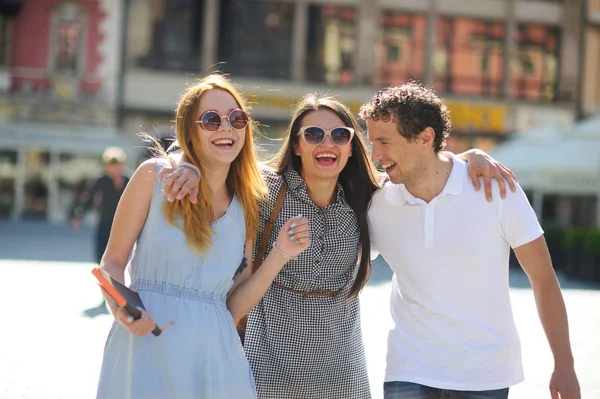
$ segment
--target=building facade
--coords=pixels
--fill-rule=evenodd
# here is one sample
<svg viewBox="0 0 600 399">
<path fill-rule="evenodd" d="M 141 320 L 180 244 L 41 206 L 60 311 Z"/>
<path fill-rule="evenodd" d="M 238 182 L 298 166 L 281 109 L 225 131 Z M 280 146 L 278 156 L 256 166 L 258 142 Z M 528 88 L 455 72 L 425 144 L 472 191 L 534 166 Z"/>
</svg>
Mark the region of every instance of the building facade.
<svg viewBox="0 0 600 399">
<path fill-rule="evenodd" d="M 130 151 L 116 122 L 116 117 L 120 64 L 121 17 L 124 9 L 121 0 L 0 0 L 0 219 L 47 220 L 51 222 L 65 222 L 77 191 L 102 172 L 100 156 L 108 145 L 124 145 Z"/>
<path fill-rule="evenodd" d="M 153 0 L 0 0 L 0 218 L 65 221 L 75 193 L 86 181 L 100 174 L 99 156 L 108 145 L 122 145 L 130 154 L 131 167 L 137 163 L 140 147 L 134 136 L 141 130 L 162 137 L 172 135 L 172 121 L 178 97 L 187 84 L 217 69 L 230 74 L 253 104 L 253 117 L 260 122 L 261 132 L 268 137 L 279 137 L 286 127 L 295 100 L 309 92 L 324 92 L 335 95 L 355 112 L 381 87 L 416 79 L 433 87 L 447 100 L 455 130 L 448 144 L 454 152 L 476 147 L 488 150 L 515 131 L 550 123 L 565 127 L 580 117 L 600 112 L 600 0 Z M 262 145 L 272 152 L 279 144 L 263 140 Z"/>
<path fill-rule="evenodd" d="M 581 108 L 582 116 L 589 116 L 595 114 L 600 113 L 600 0 L 587 0 L 586 20 L 584 27 L 584 55 L 583 76 L 582 95 Z"/>
<path fill-rule="evenodd" d="M 433 87 L 447 99 L 455 130 L 449 143 L 450 149 L 458 151 L 474 146 L 488 149 L 511 132 L 545 123 L 567 126 L 578 117 L 584 17 L 582 0 L 547 1 L 537 0 L 329 0 L 129 0 L 123 111 L 125 131 L 143 129 L 166 134 L 172 131 L 171 121 L 175 104 L 186 83 L 216 69 L 229 73 L 254 103 L 254 117 L 260 121 L 267 136 L 278 136 L 285 128 L 293 103 L 303 94 L 314 91 L 335 94 L 355 111 L 382 86 L 418 79 Z"/>
</svg>

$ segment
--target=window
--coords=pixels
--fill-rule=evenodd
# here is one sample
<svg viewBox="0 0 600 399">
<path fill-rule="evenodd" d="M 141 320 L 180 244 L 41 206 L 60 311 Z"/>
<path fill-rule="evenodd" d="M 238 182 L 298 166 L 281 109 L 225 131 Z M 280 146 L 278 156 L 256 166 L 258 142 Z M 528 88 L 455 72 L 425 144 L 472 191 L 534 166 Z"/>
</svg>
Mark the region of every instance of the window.
<svg viewBox="0 0 600 399">
<path fill-rule="evenodd" d="M 380 20 L 380 34 L 376 49 L 376 72 L 375 85 L 382 86 L 401 84 L 411 79 L 421 80 L 423 72 L 426 26 L 426 19 L 423 15 L 392 12 L 382 12 Z"/>
<path fill-rule="evenodd" d="M 0 219 L 9 218 L 12 214 L 15 204 L 15 182 L 17 174 L 17 152 L 13 150 L 0 150 Z"/>
<path fill-rule="evenodd" d="M 258 76 L 274 78 L 289 79 L 291 75 L 292 51 L 293 44 L 292 33 L 294 4 L 260 0 L 229 0 L 221 2 L 221 14 L 219 55 L 218 60 L 226 63 L 221 68 L 235 75 L 250 76 Z"/>
<path fill-rule="evenodd" d="M 354 8 L 331 6 L 310 6 L 306 65 L 306 76 L 308 81 L 324 82 L 330 85 L 348 85 L 353 83 L 354 77 L 354 57 L 356 46 L 356 16 Z"/>
<path fill-rule="evenodd" d="M 82 27 L 78 21 L 61 20 L 58 22 L 57 33 L 57 42 L 55 64 L 55 70 L 59 72 L 77 72 L 78 66 L 78 57 L 81 35 L 81 31 Z"/>
<path fill-rule="evenodd" d="M 51 47 L 52 51 L 51 68 L 54 72 L 75 75 L 82 71 L 84 59 L 83 53 L 84 49 L 85 25 L 85 8 L 74 2 L 63 2 L 54 9 L 52 16 L 52 40 Z"/>
<path fill-rule="evenodd" d="M 533 24 L 519 25 L 516 35 L 517 51 L 515 56 L 511 61 L 511 80 L 512 92 L 516 97 L 527 100 L 551 101 L 555 99 L 558 82 L 558 53 L 560 36 L 559 29 L 555 27 Z"/>
<path fill-rule="evenodd" d="M 9 57 L 11 37 L 11 23 L 9 17 L 0 14 L 0 67 L 8 66 L 9 62 Z"/>
<path fill-rule="evenodd" d="M 46 220 L 48 209 L 48 196 L 49 176 L 48 172 L 50 164 L 50 156 L 49 152 L 45 150 L 32 148 L 27 150 L 26 159 L 26 176 L 24 192 L 23 220 Z"/>
<path fill-rule="evenodd" d="M 504 45 L 504 26 L 502 22 L 460 18 L 445 17 L 440 19 L 438 26 L 434 59 L 434 85 L 437 90 L 449 93 L 488 96 L 500 96 L 502 92 Z"/>
<path fill-rule="evenodd" d="M 204 0 L 167 0 L 154 2 L 154 19 L 152 23 L 152 38 L 149 50 L 146 55 L 140 58 L 139 64 L 148 68 L 184 71 L 198 71 L 201 67 L 201 56 L 204 8 Z"/>
</svg>

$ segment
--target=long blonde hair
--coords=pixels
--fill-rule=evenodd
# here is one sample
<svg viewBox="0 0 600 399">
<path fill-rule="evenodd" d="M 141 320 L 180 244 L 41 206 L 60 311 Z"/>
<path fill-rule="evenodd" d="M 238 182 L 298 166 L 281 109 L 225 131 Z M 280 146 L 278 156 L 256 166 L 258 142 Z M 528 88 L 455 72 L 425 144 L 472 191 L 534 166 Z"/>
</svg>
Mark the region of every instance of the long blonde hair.
<svg viewBox="0 0 600 399">
<path fill-rule="evenodd" d="M 227 187 L 235 193 L 241 203 L 244 213 L 247 237 L 252 238 L 256 237 L 259 221 L 258 213 L 259 209 L 258 201 L 266 195 L 267 189 L 261 174 L 253 143 L 253 124 L 251 120 L 245 130 L 245 141 L 240 153 L 232 163 L 226 181 Z M 202 174 L 205 173 L 202 160 L 198 155 L 199 141 L 195 132 L 196 112 L 203 94 L 210 90 L 217 89 L 226 91 L 233 96 L 241 109 L 248 113 L 248 107 L 244 98 L 226 77 L 217 74 L 213 74 L 206 77 L 191 87 L 183 94 L 176 111 L 175 127 L 177 140 L 187 161 L 199 168 Z M 176 216 L 182 215 L 183 224 L 182 228 L 190 245 L 202 252 L 211 246 L 211 224 L 215 215 L 209 188 L 206 179 L 201 179 L 197 204 L 193 204 L 186 198 L 166 204 L 164 208 L 165 216 L 171 224 L 177 226 Z"/>
</svg>

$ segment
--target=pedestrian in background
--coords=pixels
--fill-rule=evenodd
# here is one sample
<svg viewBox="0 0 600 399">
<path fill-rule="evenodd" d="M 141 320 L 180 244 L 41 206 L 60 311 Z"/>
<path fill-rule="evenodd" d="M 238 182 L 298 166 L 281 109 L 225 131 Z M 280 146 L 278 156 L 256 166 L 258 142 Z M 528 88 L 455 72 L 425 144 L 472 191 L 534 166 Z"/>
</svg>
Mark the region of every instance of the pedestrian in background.
<svg viewBox="0 0 600 399">
<path fill-rule="evenodd" d="M 102 156 L 102 161 L 105 173 L 96 180 L 89 189 L 81 197 L 80 202 L 73 208 L 71 222 L 72 226 L 76 231 L 81 227 L 82 219 L 87 212 L 91 209 L 96 209 L 99 214 L 99 221 L 96 229 L 95 242 L 95 262 L 99 264 L 107 246 L 114 217 L 118 203 L 129 181 L 129 177 L 126 176 L 125 171 L 126 154 L 120 147 L 109 147 L 104 152 Z M 88 309 L 84 313 L 91 317 L 107 312 L 104 299 L 98 306 Z"/>
</svg>

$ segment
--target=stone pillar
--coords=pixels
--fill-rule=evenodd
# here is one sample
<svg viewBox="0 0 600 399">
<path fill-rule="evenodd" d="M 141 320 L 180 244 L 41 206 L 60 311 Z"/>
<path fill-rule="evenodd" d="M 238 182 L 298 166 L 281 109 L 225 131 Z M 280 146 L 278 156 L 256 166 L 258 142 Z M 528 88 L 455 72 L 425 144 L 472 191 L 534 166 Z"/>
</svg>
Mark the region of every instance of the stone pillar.
<svg viewBox="0 0 600 399">
<path fill-rule="evenodd" d="M 59 170 L 60 158 L 58 150 L 52 148 L 50 151 L 49 168 L 48 189 L 47 220 L 51 223 L 56 223 L 61 219 L 59 201 L 59 186 L 58 182 L 59 176 Z"/>
<path fill-rule="evenodd" d="M 438 21 L 437 4 L 436 0 L 430 0 L 430 4 L 428 8 L 427 17 L 427 23 L 425 39 L 425 46 L 426 50 L 424 53 L 424 66 L 422 82 L 426 85 L 433 87 L 434 75 L 434 69 L 433 64 L 435 51 L 437 26 Z"/>
<path fill-rule="evenodd" d="M 308 3 L 304 0 L 300 0 L 295 3 L 295 8 L 293 26 L 293 31 L 291 69 L 292 80 L 296 82 L 303 82 L 305 79 L 306 62 L 308 17 Z"/>
<path fill-rule="evenodd" d="M 359 85 L 372 85 L 376 67 L 375 56 L 374 50 L 378 32 L 380 12 L 379 6 L 377 0 L 361 1 L 358 6 L 357 37 L 355 57 L 354 61 L 355 65 L 355 83 Z"/>
<path fill-rule="evenodd" d="M 502 92 L 505 98 L 512 98 L 511 62 L 518 50 L 516 43 L 515 37 L 518 27 L 515 11 L 516 7 L 516 0 L 507 0 L 507 14 L 505 22 L 505 37 L 504 44 L 505 50 L 503 64 L 503 73 Z"/>
<path fill-rule="evenodd" d="M 18 148 L 17 153 L 17 160 L 16 173 L 14 183 L 14 189 L 15 194 L 14 201 L 15 205 L 13 209 L 12 215 L 12 219 L 16 221 L 21 219 L 23 211 L 25 198 L 26 169 L 27 167 L 27 150 L 24 148 Z"/>
<path fill-rule="evenodd" d="M 122 19 L 127 16 L 124 7 L 129 3 L 118 0 L 105 0 L 98 3 L 101 12 L 104 16 L 99 23 L 98 29 L 103 38 L 98 47 L 98 51 L 100 55 L 100 62 L 97 68 L 98 79 L 102 82 L 102 91 L 104 99 L 109 107 L 113 109 L 119 106 L 119 83 L 120 85 L 119 76 L 120 72 L 124 54 L 122 54 L 123 38 L 126 38 L 126 33 L 122 28 L 127 26 Z"/>
<path fill-rule="evenodd" d="M 206 73 L 211 72 L 217 60 L 218 54 L 218 32 L 220 17 L 220 4 L 219 0 L 206 0 L 204 5 L 203 22 L 203 29 L 202 52 L 201 50 L 202 58 L 201 63 L 203 71 Z"/>
<path fill-rule="evenodd" d="M 560 49 L 559 72 L 559 79 L 558 100 L 571 102 L 576 101 L 578 97 L 579 77 L 581 57 L 580 50 L 581 31 L 582 17 L 582 0 L 563 0 L 563 6 L 562 37 Z"/>
</svg>

